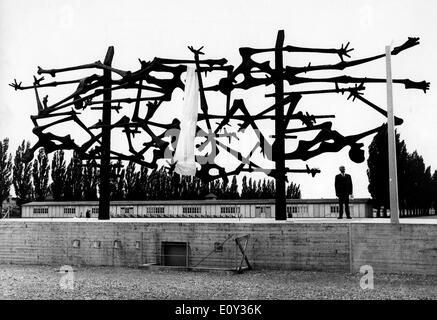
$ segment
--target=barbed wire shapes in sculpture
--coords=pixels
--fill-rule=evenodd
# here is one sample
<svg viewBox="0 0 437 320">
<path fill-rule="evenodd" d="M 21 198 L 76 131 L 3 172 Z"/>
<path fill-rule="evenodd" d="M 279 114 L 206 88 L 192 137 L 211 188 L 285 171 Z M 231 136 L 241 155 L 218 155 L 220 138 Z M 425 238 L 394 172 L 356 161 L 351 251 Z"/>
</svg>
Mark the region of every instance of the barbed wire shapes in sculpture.
<svg viewBox="0 0 437 320">
<path fill-rule="evenodd" d="M 346 95 L 348 99 L 357 100 L 386 117 L 387 111 L 364 97 L 367 83 L 386 83 L 386 78 L 353 77 L 343 73 L 348 68 L 368 63 L 385 57 L 385 53 L 354 60 L 349 56 L 353 50 L 348 43 L 337 49 L 307 48 L 288 45 L 280 48 L 283 53 L 306 53 L 338 56 L 339 62 L 332 64 L 297 66 L 286 66 L 279 72 L 272 67 L 269 60 L 258 62 L 260 56 L 276 52 L 279 48 L 239 48 L 241 62 L 236 68 L 225 59 L 200 59 L 204 55 L 203 48 L 188 47 L 194 58 L 183 60 L 179 59 L 155 58 L 151 61 L 139 60 L 140 66 L 137 71 L 127 71 L 114 68 L 99 61 L 83 65 L 58 69 L 45 69 L 38 67 L 37 75 L 48 75 L 54 78 L 61 74 L 82 70 L 97 72 L 79 79 L 46 82 L 45 76 L 40 77 L 34 76 L 33 85 L 25 86 L 15 80 L 10 85 L 16 90 L 34 89 L 38 113 L 30 117 L 35 125 L 33 132 L 39 139 L 27 156 L 27 160 L 31 160 L 33 152 L 43 146 L 47 153 L 62 149 L 74 150 L 82 160 L 92 159 L 97 160 L 102 158 L 102 132 L 105 127 L 111 130 L 121 130 L 125 136 L 128 152 L 110 151 L 111 160 L 121 160 L 132 161 L 148 168 L 157 168 L 158 160 L 166 160 L 173 171 L 175 164 L 173 157 L 181 125 L 180 119 L 167 114 L 166 122 L 158 121 L 155 115 L 166 103 L 171 101 L 176 90 L 185 88 L 183 80 L 188 65 L 194 66 L 198 77 L 200 104 L 196 133 L 201 142 L 196 145 L 196 162 L 199 166 L 195 175 L 205 181 L 223 178 L 243 172 L 263 172 L 273 177 L 277 174 L 275 167 L 263 167 L 254 160 L 253 156 L 258 150 L 266 160 L 274 162 L 276 157 L 273 146 L 278 140 L 297 139 L 300 132 L 317 132 L 312 140 L 299 139 L 295 150 L 285 150 L 285 160 L 307 160 L 327 152 L 336 152 L 350 146 L 349 156 L 352 161 L 359 163 L 364 161 L 363 138 L 377 132 L 382 125 L 353 135 L 344 135 L 333 129 L 333 123 L 322 119 L 334 118 L 335 115 L 315 115 L 295 110 L 305 96 L 332 93 Z M 266 107 L 261 102 L 262 111 L 254 113 L 247 107 L 244 99 L 232 99 L 232 94 L 238 90 L 248 90 L 261 86 L 269 87 L 279 81 L 287 83 L 290 89 L 284 93 L 284 98 Z M 285 133 L 284 137 L 268 136 L 274 140 L 271 145 L 260 123 L 273 119 L 276 108 L 289 106 L 283 118 Z M 104 123 L 101 118 L 93 125 L 86 125 L 84 120 L 89 112 L 102 111 L 106 104 L 113 111 L 129 110 L 114 123 Z M 40 91 L 44 89 L 75 84 L 75 90 L 60 100 L 50 104 L 48 94 L 40 99 Z M 67 123 L 73 123 L 83 130 L 87 139 L 80 144 L 68 134 L 62 135 L 53 133 L 52 127 L 62 125 L 68 128 Z M 235 149 L 233 144 L 250 127 L 257 137 L 247 154 Z M 430 84 L 425 81 L 416 82 L 409 79 L 394 79 L 392 83 L 404 85 L 406 89 L 428 90 Z M 206 93 L 215 93 L 224 97 L 224 112 L 217 114 L 210 111 L 217 110 L 217 106 L 210 108 Z M 419 38 L 409 38 L 406 42 L 392 50 L 392 55 L 396 55 L 419 44 Z M 222 151 L 240 163 L 233 168 L 229 168 L 217 162 L 217 157 Z M 326 88 L 302 91 L 292 90 L 297 84 L 323 84 Z M 321 171 L 307 165 L 303 168 L 286 168 L 286 172 L 302 172 L 314 175 Z M 319 78 L 307 75 L 317 71 L 327 71 L 340 72 L 338 76 Z M 109 93 L 121 92 L 126 89 L 130 95 L 105 100 Z M 217 80 L 211 85 L 205 85 L 205 78 L 211 74 Z M 114 76 L 109 78 L 97 73 L 104 71 Z M 402 119 L 395 117 L 395 125 L 401 125 Z M 136 138 L 141 140 L 140 147 L 133 145 Z M 276 94 L 268 93 L 264 96 L 271 99 Z M 239 128 L 235 133 L 231 128 Z"/>
</svg>

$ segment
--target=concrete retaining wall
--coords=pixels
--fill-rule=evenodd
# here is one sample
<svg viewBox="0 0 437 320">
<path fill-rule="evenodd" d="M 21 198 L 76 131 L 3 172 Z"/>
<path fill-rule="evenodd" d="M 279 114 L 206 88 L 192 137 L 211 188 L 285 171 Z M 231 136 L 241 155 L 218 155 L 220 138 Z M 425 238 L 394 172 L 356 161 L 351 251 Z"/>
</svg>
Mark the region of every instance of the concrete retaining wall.
<svg viewBox="0 0 437 320">
<path fill-rule="evenodd" d="M 242 257 L 234 238 L 250 234 L 246 254 L 255 268 L 266 269 L 311 270 L 345 272 L 358 272 L 362 265 L 371 265 L 375 272 L 437 274 L 437 225 L 407 224 L 394 225 L 383 223 L 332 223 L 328 222 L 314 223 L 265 223 L 171 222 L 156 222 L 84 221 L 69 219 L 64 221 L 56 220 L 15 219 L 0 221 L 0 263 L 26 264 L 77 265 L 134 266 L 146 263 L 159 263 L 161 256 L 161 243 L 165 241 L 188 242 L 190 250 L 190 266 L 197 265 L 206 255 L 211 255 L 198 266 L 223 267 L 234 267 L 240 263 Z M 224 242 L 223 250 L 219 252 L 214 251 L 214 244 Z"/>
<path fill-rule="evenodd" d="M 405 273 L 418 274 L 433 274 L 437 275 L 437 224 L 401 224 L 397 225 L 385 224 L 372 224 L 350 224 L 352 263 L 352 269 L 358 271 L 362 265 L 371 265 L 375 272 Z"/>
</svg>

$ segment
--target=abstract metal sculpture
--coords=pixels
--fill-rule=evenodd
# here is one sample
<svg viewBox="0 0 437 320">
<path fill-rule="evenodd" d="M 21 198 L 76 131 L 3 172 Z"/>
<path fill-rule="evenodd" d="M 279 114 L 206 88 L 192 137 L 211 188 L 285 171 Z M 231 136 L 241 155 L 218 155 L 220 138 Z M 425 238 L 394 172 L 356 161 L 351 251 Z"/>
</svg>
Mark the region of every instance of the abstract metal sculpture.
<svg viewBox="0 0 437 320">
<path fill-rule="evenodd" d="M 190 60 L 155 58 L 151 61 L 140 60 L 140 68 L 135 71 L 125 71 L 111 67 L 114 48 L 110 46 L 103 63 L 99 61 L 79 66 L 49 70 L 38 67 L 38 75 L 47 74 L 53 77 L 61 73 L 83 69 L 103 70 L 103 75 L 94 74 L 80 79 L 42 83 L 45 77 L 35 78 L 32 86 L 23 86 L 15 80 L 10 85 L 16 90 L 34 89 L 39 113 L 31 118 L 35 126 L 32 132 L 40 138 L 27 156 L 27 160 L 31 160 L 34 151 L 41 147 L 48 153 L 61 149 L 75 150 L 82 160 L 93 159 L 100 160 L 100 196 L 99 219 L 109 219 L 109 180 L 111 159 L 132 161 L 148 168 L 156 168 L 158 159 L 167 159 L 171 170 L 176 166 L 172 159 L 181 123 L 175 118 L 167 123 L 154 122 L 154 114 L 163 103 L 170 101 L 176 89 L 184 90 L 183 76 L 188 64 L 194 65 L 198 76 L 201 112 L 198 116 L 197 137 L 204 139 L 197 147 L 196 161 L 200 166 L 195 175 L 205 181 L 223 178 L 243 172 L 263 172 L 276 179 L 276 220 L 286 220 L 285 195 L 286 172 L 304 172 L 314 175 L 320 171 L 314 168 L 291 169 L 286 167 L 286 160 L 306 160 L 326 152 L 337 152 L 349 145 L 350 160 L 359 163 L 364 161 L 363 144 L 359 140 L 378 131 L 380 126 L 355 135 L 345 136 L 332 129 L 332 122 L 328 121 L 316 125 L 316 119 L 331 118 L 335 115 L 314 115 L 295 111 L 297 105 L 304 96 L 331 93 L 348 94 L 347 99 L 358 100 L 387 117 L 385 110 L 363 97 L 366 83 L 385 83 L 385 78 L 354 77 L 343 74 L 333 77 L 322 78 L 304 77 L 307 73 L 326 70 L 339 71 L 383 58 L 385 53 L 361 59 L 345 61 L 352 49 L 346 44 L 337 49 L 324 49 L 284 46 L 284 32 L 279 30 L 275 47 L 262 49 L 243 47 L 239 49 L 242 61 L 236 68 L 228 64 L 226 59 L 201 59 L 202 49 L 189 48 L 194 57 Z M 268 98 L 274 98 L 274 103 L 257 114 L 251 114 L 242 98 L 233 100 L 230 95 L 238 89 L 246 90 L 259 86 L 274 86 L 276 92 L 264 95 Z M 338 55 L 340 61 L 334 64 L 298 66 L 283 66 L 283 55 L 288 52 L 313 53 Z M 227 138 L 230 145 L 232 139 L 238 139 L 238 134 L 245 131 L 249 126 L 254 130 L 258 139 L 249 153 L 244 155 L 224 142 L 222 138 Z M 79 125 L 90 138 L 80 146 L 69 135 L 61 136 L 49 131 L 54 125 L 73 122 Z M 40 101 L 39 90 L 46 87 L 54 87 L 78 83 L 76 90 L 66 97 L 50 105 L 46 96 Z M 220 93 L 226 97 L 224 114 L 211 114 L 206 96 L 208 92 Z M 122 129 L 126 137 L 130 153 L 117 152 L 111 149 L 111 132 L 115 129 Z M 285 151 L 285 139 L 296 139 L 295 133 L 318 131 L 314 139 L 299 141 L 295 150 L 289 152 Z M 327 89 L 284 92 L 284 81 L 291 87 L 306 83 L 332 84 Z M 102 111 L 101 120 L 91 126 L 86 126 L 78 116 L 87 109 Z M 215 158 L 221 152 L 226 152 L 241 163 L 230 171 L 216 162 Z M 259 121 L 274 120 L 275 128 L 274 142 L 270 145 L 259 127 Z M 419 89 L 425 92 L 430 88 L 427 81 L 416 82 L 408 79 L 394 79 L 393 82 L 403 84 L 406 89 Z M 276 163 L 274 168 L 263 168 L 251 158 L 259 148 L 264 158 Z M 112 109 L 118 112 L 130 104 L 135 104 L 131 116 L 123 116 L 115 122 L 111 122 Z M 395 55 L 419 44 L 419 38 L 409 38 L 405 43 L 393 49 L 391 53 Z M 214 85 L 204 87 L 203 74 L 211 73 L 218 74 L 225 72 Z M 136 89 L 136 97 L 113 98 L 112 93 L 124 89 Z M 270 61 L 258 62 L 253 58 L 266 53 L 273 53 L 275 65 L 270 67 Z M 149 138 L 140 150 L 134 148 L 132 141 L 136 135 Z M 239 122 L 239 132 L 228 132 L 225 127 L 232 121 Z M 295 119 L 302 123 L 301 127 L 288 128 Z M 146 161 L 145 155 L 152 151 L 153 157 L 151 161 Z M 396 125 L 402 124 L 402 119 L 395 118 Z M 145 106 L 145 117 L 139 117 Z"/>
</svg>

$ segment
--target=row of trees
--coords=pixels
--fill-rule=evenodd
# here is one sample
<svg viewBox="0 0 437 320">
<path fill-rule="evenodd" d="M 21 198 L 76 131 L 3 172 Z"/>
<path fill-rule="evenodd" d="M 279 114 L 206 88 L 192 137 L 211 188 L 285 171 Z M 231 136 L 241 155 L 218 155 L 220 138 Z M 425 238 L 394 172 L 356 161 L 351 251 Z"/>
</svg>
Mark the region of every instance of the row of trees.
<svg viewBox="0 0 437 320">
<path fill-rule="evenodd" d="M 63 150 L 54 153 L 51 162 L 42 147 L 38 152 L 33 162 L 25 163 L 23 158 L 30 148 L 30 143 L 23 141 L 16 151 L 12 162 L 12 155 L 8 153 L 9 140 L 5 139 L 1 142 L 0 167 L 0 187 L 2 203 L 9 195 L 13 184 L 19 205 L 33 200 L 44 201 L 50 196 L 56 201 L 98 200 L 99 170 L 94 160 L 84 163 L 74 154 L 67 164 Z M 151 200 L 204 199 L 207 194 L 213 193 L 220 199 L 250 199 L 255 198 L 260 199 L 275 198 L 275 185 L 273 180 L 265 179 L 254 179 L 244 176 L 242 180 L 241 195 L 235 175 L 229 183 L 219 179 L 206 184 L 196 177 L 181 176 L 175 173 L 170 173 L 164 168 L 150 171 L 144 167 L 139 167 L 131 161 L 126 166 L 120 161 L 113 166 L 111 177 L 111 200 Z M 287 198 L 301 198 L 300 186 L 291 182 L 287 189 Z"/>
<path fill-rule="evenodd" d="M 433 206 L 437 207 L 437 169 L 432 175 L 430 166 L 426 167 L 423 158 L 416 151 L 409 153 L 406 146 L 405 141 L 400 139 L 400 135 L 396 132 L 397 171 L 398 179 L 398 188 L 400 208 L 404 210 L 409 210 L 416 209 L 427 210 Z M 368 168 L 367 173 L 369 180 L 369 184 L 368 188 L 375 206 L 378 210 L 378 217 L 383 206 L 383 215 L 386 216 L 386 210 L 389 209 L 389 205 L 388 150 L 387 128 L 385 127 L 376 134 L 369 147 Z"/>
</svg>

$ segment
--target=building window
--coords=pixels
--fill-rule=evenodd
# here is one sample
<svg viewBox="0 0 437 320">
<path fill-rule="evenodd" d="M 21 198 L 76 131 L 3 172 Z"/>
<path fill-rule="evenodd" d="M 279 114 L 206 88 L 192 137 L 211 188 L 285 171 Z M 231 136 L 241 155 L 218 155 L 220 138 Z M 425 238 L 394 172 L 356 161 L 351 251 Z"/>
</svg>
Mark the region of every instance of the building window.
<svg viewBox="0 0 437 320">
<path fill-rule="evenodd" d="M 91 213 L 94 214 L 98 214 L 99 212 L 99 208 L 98 207 L 94 207 L 91 209 Z"/>
<path fill-rule="evenodd" d="M 120 210 L 122 214 L 133 214 L 134 212 L 134 208 L 132 207 L 121 207 Z"/>
<path fill-rule="evenodd" d="M 183 214 L 200 214 L 201 212 L 201 207 L 183 207 L 182 210 Z"/>
<path fill-rule="evenodd" d="M 255 208 L 255 212 L 259 214 L 266 214 L 264 213 L 270 214 L 271 212 L 271 206 L 256 206 Z"/>
<path fill-rule="evenodd" d="M 330 213 L 339 213 L 339 206 L 337 205 L 331 205 L 330 208 Z"/>
<path fill-rule="evenodd" d="M 229 206 L 225 207 L 222 207 L 220 208 L 221 212 L 221 214 L 240 214 L 240 207 L 234 207 Z"/>
<path fill-rule="evenodd" d="M 292 206 L 287 206 L 286 208 L 287 216 L 288 218 L 292 218 L 293 217 L 292 214 Z"/>
<path fill-rule="evenodd" d="M 287 206 L 287 213 L 290 214 L 295 214 L 299 213 L 304 214 L 308 213 L 308 206 L 306 205 L 290 205 L 292 206 Z"/>
<path fill-rule="evenodd" d="M 339 206 L 337 205 L 333 206 L 332 204 L 331 207 L 330 212 L 333 213 L 339 213 Z M 349 206 L 350 213 L 352 214 L 353 212 L 353 206 Z"/>
<path fill-rule="evenodd" d="M 48 213 L 48 207 L 36 207 L 34 208 L 33 209 L 33 214 L 36 215 L 47 215 Z"/>
<path fill-rule="evenodd" d="M 68 207 L 64 207 L 64 214 L 72 214 L 72 215 L 76 214 L 76 208 Z"/>
<path fill-rule="evenodd" d="M 147 207 L 146 210 L 147 214 L 164 214 L 164 207 Z"/>
<path fill-rule="evenodd" d="M 306 205 L 294 205 L 292 206 L 287 206 L 287 214 L 290 215 L 294 214 L 295 213 L 299 213 L 304 214 L 308 213 L 308 206 Z"/>
</svg>

